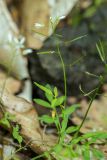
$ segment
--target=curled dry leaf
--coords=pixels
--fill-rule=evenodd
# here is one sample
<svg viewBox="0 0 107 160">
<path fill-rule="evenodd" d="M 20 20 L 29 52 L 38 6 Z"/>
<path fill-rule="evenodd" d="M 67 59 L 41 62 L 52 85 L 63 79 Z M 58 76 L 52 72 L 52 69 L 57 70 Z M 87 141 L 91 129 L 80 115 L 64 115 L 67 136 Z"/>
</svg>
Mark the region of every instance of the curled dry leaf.
<svg viewBox="0 0 107 160">
<path fill-rule="evenodd" d="M 0 71 L 0 86 L 3 88 L 5 84 L 5 89 L 6 87 L 8 91 L 12 94 L 18 93 L 20 91 L 21 87 L 21 81 L 18 80 L 14 78 L 9 76 L 10 77 L 7 77 L 7 73 L 6 73 L 1 70 Z"/>
<path fill-rule="evenodd" d="M 20 95 L 22 96 L 28 100 L 31 101 L 31 88 L 30 84 L 29 75 L 27 67 L 27 60 L 21 53 L 21 49 L 19 48 L 23 47 L 23 44 L 20 43 L 25 41 L 23 37 L 22 40 L 18 41 L 19 31 L 16 25 L 12 19 L 10 14 L 8 10 L 4 0 L 0 0 L 0 64 L 3 68 L 7 69 L 10 74 L 16 77 L 21 80 L 26 79 L 28 79 L 29 83 L 25 83 L 28 85 L 24 86 L 27 88 L 27 92 L 26 93 L 24 89 L 24 94 Z"/>
<path fill-rule="evenodd" d="M 16 117 L 15 120 L 17 123 L 21 125 L 21 134 L 26 142 L 27 143 L 29 143 L 29 145 L 36 153 L 40 153 L 45 151 L 47 150 L 57 142 L 57 138 L 55 136 L 51 135 L 46 135 L 40 127 L 38 119 L 38 116 L 35 109 L 32 105 L 32 104 L 28 102 L 22 98 L 17 97 L 12 95 L 5 89 L 3 95 L 1 97 L 1 102 L 3 107 L 5 107 L 5 110 Z M 3 90 L 0 90 L 0 94 L 1 92 Z"/>
</svg>

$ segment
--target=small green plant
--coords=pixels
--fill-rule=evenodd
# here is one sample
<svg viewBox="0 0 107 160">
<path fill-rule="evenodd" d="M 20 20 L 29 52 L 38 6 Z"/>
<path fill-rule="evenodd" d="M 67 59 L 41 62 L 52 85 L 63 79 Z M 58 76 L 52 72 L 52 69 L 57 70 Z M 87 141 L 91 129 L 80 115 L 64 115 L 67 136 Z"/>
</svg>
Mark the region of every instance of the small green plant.
<svg viewBox="0 0 107 160">
<path fill-rule="evenodd" d="M 13 138 L 17 140 L 20 145 L 21 145 L 23 139 L 22 138 L 22 137 L 19 132 L 20 128 L 18 124 L 14 125 L 16 126 L 12 125 L 13 120 L 14 122 L 15 120 L 15 116 L 14 116 L 7 112 L 5 112 L 4 115 L 0 120 L 0 125 L 2 125 L 8 128 L 12 128 L 12 132 Z"/>
<path fill-rule="evenodd" d="M 26 147 L 22 147 L 22 144 L 23 138 L 20 134 L 20 126 L 17 124 L 15 124 L 15 116 L 10 114 L 9 112 L 4 112 L 4 114 L 2 118 L 0 120 L 0 125 L 1 125 L 7 128 L 12 131 L 12 135 L 14 139 L 18 142 L 19 146 L 18 150 L 14 151 L 16 152 L 11 153 L 10 157 L 8 157 L 8 160 L 14 159 L 12 160 L 18 160 L 15 154 L 19 151 L 23 149 L 24 148 Z"/>
<path fill-rule="evenodd" d="M 66 97 L 64 96 L 58 96 L 58 90 L 56 87 L 52 88 L 52 87 L 48 85 L 44 86 L 39 84 L 36 82 L 35 81 L 35 85 L 38 87 L 45 93 L 46 101 L 41 99 L 34 99 L 35 102 L 40 105 L 47 108 L 50 108 L 51 112 L 51 116 L 45 115 L 42 116 L 38 119 L 41 121 L 47 124 L 51 124 L 54 123 L 57 129 L 58 139 L 58 143 L 52 148 L 50 148 L 50 152 L 48 152 L 49 155 L 53 154 L 57 160 L 63 160 L 66 158 L 71 158 L 69 159 L 77 158 L 81 156 L 82 156 L 84 160 L 90 160 L 91 158 L 91 154 L 99 160 L 104 159 L 104 157 L 103 153 L 94 147 L 94 144 L 97 144 L 97 140 L 102 141 L 106 140 L 107 138 L 107 133 L 105 132 L 93 132 L 87 133 L 81 136 L 80 137 L 79 132 L 87 116 L 87 115 L 92 103 L 96 96 L 98 92 L 98 90 L 101 84 L 93 91 L 92 97 L 92 99 L 90 94 L 89 94 L 91 99 L 89 105 L 88 109 L 80 126 L 72 126 L 68 127 L 68 121 L 69 117 L 79 106 L 79 104 L 77 104 L 67 107 L 64 105 L 66 100 Z M 68 134 L 72 134 L 73 135 L 71 139 L 68 140 L 68 142 L 65 142 L 66 139 Z M 60 106 L 61 113 L 58 113 L 57 108 L 59 108 Z M 33 160 L 37 159 L 37 157 L 33 159 Z M 45 154 L 42 156 L 46 156 Z"/>
<path fill-rule="evenodd" d="M 6 126 L 8 128 L 12 127 L 11 126 L 10 122 L 11 122 L 15 117 L 7 112 L 5 112 L 4 115 L 0 120 L 0 124 Z"/>
<path fill-rule="evenodd" d="M 46 124 L 50 124 L 54 123 L 57 129 L 59 137 L 59 142 L 60 144 L 63 140 L 64 141 L 66 134 L 66 132 L 74 131 L 78 128 L 76 127 L 67 128 L 68 121 L 69 115 L 73 113 L 79 106 L 79 104 L 76 104 L 65 108 L 64 104 L 66 100 L 66 97 L 64 96 L 60 96 L 58 95 L 58 91 L 57 87 L 52 88 L 52 87 L 48 85 L 44 86 L 41 85 L 35 82 L 35 85 L 39 87 L 39 88 L 45 92 L 45 96 L 47 100 L 47 101 L 40 99 L 34 99 L 34 101 L 38 104 L 47 108 L 50 108 L 51 112 L 51 116 L 45 115 L 41 116 L 39 119 L 43 122 L 48 123 Z M 57 108 L 59 108 L 60 107 L 61 112 L 62 113 L 58 114 Z M 61 117 L 62 121 L 60 123 L 60 119 Z"/>
<path fill-rule="evenodd" d="M 50 85 L 46 85 L 44 86 L 36 82 L 35 83 L 36 86 L 44 92 L 46 100 L 40 99 L 34 99 L 34 101 L 38 104 L 42 106 L 50 109 L 51 115 L 44 115 L 40 117 L 39 118 L 40 121 L 45 123 L 48 124 L 53 124 L 55 125 L 57 130 L 58 140 L 57 144 L 48 151 L 43 154 L 33 158 L 32 160 L 34 160 L 38 159 L 42 157 L 46 157 L 49 160 L 50 160 L 54 157 L 57 160 L 63 160 L 68 159 L 72 160 L 77 159 L 80 157 L 84 160 L 89 160 L 94 159 L 101 160 L 105 160 L 104 154 L 96 148 L 96 145 L 100 143 L 101 144 L 106 143 L 107 137 L 107 133 L 105 132 L 98 132 L 100 131 L 86 133 L 81 135 L 80 131 L 87 117 L 89 111 L 91 107 L 94 100 L 99 93 L 99 91 L 101 87 L 104 82 L 104 75 L 100 75 L 98 76 L 91 73 L 87 72 L 88 75 L 98 79 L 99 81 L 97 87 L 88 93 L 85 93 L 81 87 L 80 88 L 80 89 L 84 96 L 88 96 L 89 100 L 89 104 L 88 108 L 80 125 L 78 126 L 68 126 L 68 121 L 71 114 L 80 106 L 79 104 L 75 104 L 71 106 L 67 106 L 66 104 L 67 94 L 67 86 L 66 84 L 67 82 L 65 65 L 61 54 L 59 44 L 57 39 L 57 35 L 55 33 L 55 29 L 54 24 L 55 23 L 51 22 L 52 28 L 54 32 L 54 36 L 56 40 L 56 52 L 58 55 L 61 61 L 63 71 L 63 75 L 65 92 L 64 96 L 59 96 L 58 90 L 57 87 L 51 87 Z M 101 42 L 99 42 L 96 46 L 101 59 L 105 67 L 106 72 L 107 71 L 106 58 L 104 51 L 103 46 Z M 64 42 L 65 46 L 69 43 L 71 43 L 84 37 L 83 35 L 72 40 Z M 69 137 L 68 140 L 66 140 L 69 134 L 72 135 L 70 139 Z M 42 52 L 44 53 L 39 53 L 42 54 L 48 54 L 51 52 Z M 60 114 L 58 111 L 59 107 L 60 109 Z"/>
<path fill-rule="evenodd" d="M 63 71 L 64 87 L 65 91 L 64 96 L 59 96 L 58 90 L 57 87 L 53 87 L 49 85 L 42 85 L 36 82 L 35 83 L 36 86 L 43 91 L 45 96 L 46 100 L 40 99 L 35 98 L 34 101 L 38 104 L 42 106 L 50 109 L 51 115 L 44 115 L 40 117 L 39 118 L 40 121 L 47 124 L 53 124 L 55 125 L 57 130 L 58 140 L 57 144 L 56 144 L 47 151 L 40 155 L 36 157 L 32 158 L 32 160 L 35 160 L 40 158 L 43 157 L 47 158 L 49 160 L 53 159 L 60 160 L 70 159 L 71 160 L 77 159 L 80 157 L 84 160 L 90 160 L 96 158 L 94 159 L 101 160 L 105 160 L 103 153 L 96 148 L 97 143 L 98 144 L 106 144 L 107 138 L 107 133 L 105 132 L 98 132 L 100 131 L 85 133 L 87 134 L 80 134 L 80 131 L 85 121 L 92 104 L 94 99 L 95 99 L 99 92 L 100 88 L 104 82 L 105 75 L 101 76 L 97 76 L 91 73 L 86 72 L 88 75 L 93 76 L 99 80 L 98 86 L 94 89 L 88 93 L 85 93 L 82 88 L 81 86 L 80 89 L 84 96 L 88 96 L 90 100 L 88 108 L 80 125 L 78 126 L 68 126 L 68 122 L 70 115 L 76 111 L 80 106 L 79 104 L 75 104 L 71 106 L 67 106 L 66 102 L 67 96 L 67 86 L 66 84 L 67 82 L 65 65 L 61 54 L 59 44 L 57 40 L 56 45 L 57 53 L 61 61 Z M 0 124 L 7 127 L 8 128 L 12 128 L 12 132 L 13 138 L 17 140 L 19 144 L 19 148 L 15 153 L 19 151 L 25 147 L 21 147 L 21 144 L 23 139 L 21 135 L 20 134 L 20 127 L 17 123 L 15 126 L 11 124 L 15 119 L 15 117 L 14 117 L 3 109 L 3 116 L 0 120 Z M 105 70 L 107 74 L 107 68 L 106 57 L 101 40 L 96 46 L 100 57 L 105 67 Z M 51 23 L 50 23 L 56 39 L 60 36 L 55 33 L 55 28 L 59 21 L 58 17 L 54 23 L 53 22 L 51 18 Z M 63 43 L 66 45 L 80 39 L 84 37 L 85 36 L 81 36 L 69 41 Z M 55 52 L 53 51 L 49 51 L 47 52 L 42 52 L 38 54 L 49 54 Z M 2 96 L 4 91 L 5 83 L 4 84 L 4 85 L 2 93 L 0 99 L 2 99 Z M 11 68 L 10 66 L 7 76 L 9 75 Z M 15 159 L 13 153 L 12 158 Z M 21 47 L 23 48 L 23 44 Z M 60 113 L 59 111 L 60 108 Z M 71 136 L 68 135 L 70 134 Z"/>
<path fill-rule="evenodd" d="M 20 134 L 20 128 L 18 124 L 14 127 L 13 128 L 13 133 L 12 131 L 13 138 L 17 140 L 20 145 L 20 147 L 23 139 L 21 135 Z"/>
</svg>

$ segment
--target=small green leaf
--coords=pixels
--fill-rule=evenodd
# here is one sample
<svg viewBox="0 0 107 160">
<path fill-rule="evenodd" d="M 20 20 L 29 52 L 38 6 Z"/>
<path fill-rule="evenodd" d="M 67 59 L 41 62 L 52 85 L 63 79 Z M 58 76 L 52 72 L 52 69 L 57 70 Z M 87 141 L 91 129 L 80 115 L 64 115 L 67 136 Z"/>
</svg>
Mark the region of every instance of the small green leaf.
<svg viewBox="0 0 107 160">
<path fill-rule="evenodd" d="M 95 149 L 92 149 L 93 154 L 95 157 L 96 158 L 99 160 L 104 160 L 105 158 L 104 154 L 99 150 L 94 148 Z"/>
<path fill-rule="evenodd" d="M 57 99 L 53 99 L 51 103 L 51 107 L 54 108 L 55 106 L 55 102 L 56 104 Z"/>
<path fill-rule="evenodd" d="M 4 125 L 9 128 L 10 128 L 10 124 L 9 120 L 4 117 L 0 120 L 0 124 Z"/>
<path fill-rule="evenodd" d="M 60 153 L 62 149 L 63 148 L 61 144 L 57 144 L 54 148 L 54 150 L 56 153 Z"/>
<path fill-rule="evenodd" d="M 96 11 L 97 8 L 94 6 L 90 7 L 89 7 L 84 14 L 84 17 L 88 18 L 94 15 Z"/>
<path fill-rule="evenodd" d="M 43 116 L 39 118 L 40 120 L 44 122 L 49 124 L 54 123 L 54 119 L 51 117 L 47 115 L 43 115 Z"/>
<path fill-rule="evenodd" d="M 75 104 L 71 106 L 66 108 L 64 111 L 64 114 L 69 115 L 73 113 L 80 105 L 79 104 Z"/>
<path fill-rule="evenodd" d="M 76 158 L 77 156 L 76 152 L 74 151 L 70 148 L 66 147 L 67 148 L 63 148 L 62 153 L 62 157 L 63 155 L 62 160 L 63 160 L 67 159 L 72 160 Z"/>
<path fill-rule="evenodd" d="M 4 116 L 0 121 L 1 124 L 6 126 L 6 127 L 10 128 L 10 121 L 14 120 L 15 118 L 16 117 L 7 112 L 6 113 L 5 111 Z"/>
<path fill-rule="evenodd" d="M 47 93 L 53 95 L 52 91 L 46 87 L 37 83 L 38 82 L 34 82 L 35 85 L 42 90 Z"/>
<path fill-rule="evenodd" d="M 98 139 L 106 139 L 107 137 L 107 133 L 105 132 L 91 132 L 84 134 L 82 137 L 82 139 L 92 138 L 93 140 L 93 138 L 97 140 Z"/>
<path fill-rule="evenodd" d="M 72 139 L 71 143 L 72 145 L 76 144 L 80 142 L 82 138 L 81 137 L 77 137 L 77 138 Z"/>
<path fill-rule="evenodd" d="M 63 118 L 61 125 L 62 123 L 61 133 L 65 132 L 68 122 L 68 116 L 65 116 L 64 119 Z"/>
<path fill-rule="evenodd" d="M 49 102 L 52 102 L 53 99 L 53 95 L 46 93 L 45 92 L 45 96 Z"/>
<path fill-rule="evenodd" d="M 51 85 L 50 84 L 46 84 L 45 87 L 53 92 L 53 89 Z"/>
<path fill-rule="evenodd" d="M 45 96 L 49 102 L 52 102 L 53 98 L 53 95 L 49 94 L 45 92 Z M 50 85 L 48 83 L 45 87 L 50 90 L 52 91 L 52 89 Z"/>
<path fill-rule="evenodd" d="M 76 127 L 72 126 L 73 127 L 68 127 L 66 131 L 67 134 L 73 133 L 73 132 L 77 131 L 79 127 L 77 125 Z"/>
<path fill-rule="evenodd" d="M 58 95 L 58 91 L 57 87 L 54 87 L 54 94 L 56 98 Z"/>
<path fill-rule="evenodd" d="M 89 147 L 85 146 L 82 153 L 83 157 L 84 160 L 90 160 L 90 152 Z"/>
<path fill-rule="evenodd" d="M 34 101 L 38 104 L 47 108 L 51 108 L 51 105 L 47 102 L 41 99 L 34 99 Z"/>
<path fill-rule="evenodd" d="M 16 139 L 17 140 L 19 144 L 21 144 L 23 139 L 19 132 L 19 125 L 15 125 L 17 126 L 13 127 L 13 131 L 12 134 L 15 140 Z"/>
<path fill-rule="evenodd" d="M 106 60 L 106 58 L 103 46 L 101 41 L 99 41 L 99 45 L 97 42 L 96 46 L 97 50 L 102 61 L 103 62 L 107 61 Z"/>
<path fill-rule="evenodd" d="M 53 108 L 57 106 L 59 106 L 64 103 L 65 99 L 65 96 L 60 96 L 62 97 L 57 98 L 52 101 L 52 106 Z"/>
<path fill-rule="evenodd" d="M 14 120 L 15 120 L 15 115 L 10 114 L 9 112 L 5 112 L 5 118 L 11 121 Z"/>
</svg>

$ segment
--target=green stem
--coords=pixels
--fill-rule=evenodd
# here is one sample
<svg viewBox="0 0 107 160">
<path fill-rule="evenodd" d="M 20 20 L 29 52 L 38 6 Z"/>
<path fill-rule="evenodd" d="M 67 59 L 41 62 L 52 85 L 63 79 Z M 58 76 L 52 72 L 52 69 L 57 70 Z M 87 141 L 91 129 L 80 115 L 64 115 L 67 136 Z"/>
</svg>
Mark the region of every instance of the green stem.
<svg viewBox="0 0 107 160">
<path fill-rule="evenodd" d="M 46 155 L 42 154 L 40 155 L 35 157 L 30 160 L 36 160 L 45 156 Z"/>
<path fill-rule="evenodd" d="M 107 74 L 107 64 L 105 64 L 105 71 Z"/>
<path fill-rule="evenodd" d="M 63 70 L 64 83 L 64 87 L 65 97 L 67 97 L 67 84 L 66 73 L 65 66 L 62 56 L 60 52 L 59 45 L 57 43 L 57 49 L 61 62 Z M 65 103 L 66 105 L 66 102 Z"/>
<path fill-rule="evenodd" d="M 101 81 L 96 89 L 94 94 L 89 103 L 89 105 L 84 117 L 77 131 L 71 141 L 76 138 L 77 138 L 78 135 L 86 119 L 90 109 L 95 98 L 96 97 L 99 90 L 101 86 Z"/>
<path fill-rule="evenodd" d="M 59 117 L 57 112 L 56 108 L 54 109 L 55 111 L 58 124 L 55 122 L 58 132 L 59 133 L 61 128 L 60 123 Z"/>
</svg>

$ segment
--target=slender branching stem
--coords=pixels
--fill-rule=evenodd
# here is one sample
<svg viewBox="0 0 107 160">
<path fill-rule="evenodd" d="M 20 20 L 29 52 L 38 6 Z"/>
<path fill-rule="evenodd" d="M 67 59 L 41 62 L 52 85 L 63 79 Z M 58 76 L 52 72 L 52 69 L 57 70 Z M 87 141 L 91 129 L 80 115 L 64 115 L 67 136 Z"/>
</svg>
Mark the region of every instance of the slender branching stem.
<svg viewBox="0 0 107 160">
<path fill-rule="evenodd" d="M 73 139 L 77 138 L 80 131 L 86 119 L 88 114 L 93 102 L 97 95 L 100 88 L 102 84 L 100 81 L 99 84 L 97 88 L 95 89 L 94 94 L 91 99 L 89 103 L 88 109 L 87 110 L 81 123 L 77 131 L 74 135 L 71 141 L 71 143 Z"/>
<path fill-rule="evenodd" d="M 64 92 L 66 98 L 67 96 L 67 85 L 66 72 L 65 65 L 61 54 L 60 51 L 59 45 L 57 43 L 57 48 L 58 54 L 60 58 L 62 66 L 63 71 L 64 83 L 64 91 L 65 93 Z M 65 103 L 66 105 L 66 100 Z"/>
</svg>

